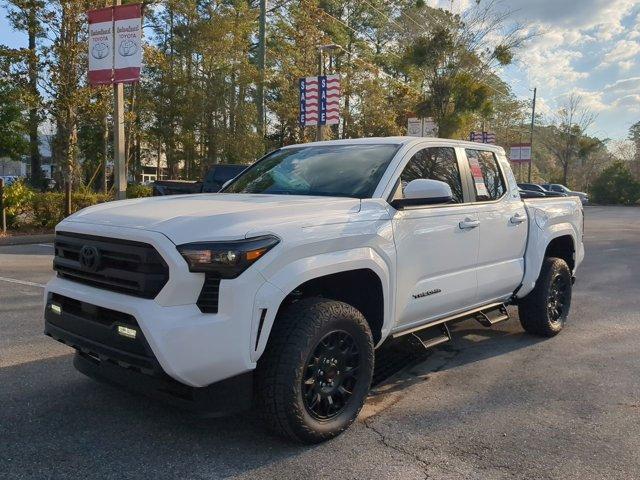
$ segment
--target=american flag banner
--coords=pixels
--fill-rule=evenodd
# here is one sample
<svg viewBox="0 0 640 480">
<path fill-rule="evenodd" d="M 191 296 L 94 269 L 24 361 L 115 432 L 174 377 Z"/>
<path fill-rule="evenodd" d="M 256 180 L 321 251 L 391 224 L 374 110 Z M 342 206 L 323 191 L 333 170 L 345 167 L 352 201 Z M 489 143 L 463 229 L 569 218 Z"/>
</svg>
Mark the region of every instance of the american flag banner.
<svg viewBox="0 0 640 480">
<path fill-rule="evenodd" d="M 479 143 L 492 144 L 496 144 L 496 134 L 492 132 L 485 132 L 487 131 L 479 132 L 474 132 L 476 131 L 470 133 L 470 141 Z"/>
<path fill-rule="evenodd" d="M 338 75 L 330 75 L 325 77 L 326 83 L 326 87 L 323 89 L 326 97 L 324 101 L 324 111 L 321 107 L 321 122 L 324 112 L 324 124 L 329 125 L 339 124 L 340 118 L 340 95 L 341 91 L 340 78 Z"/>
<path fill-rule="evenodd" d="M 300 95 L 300 112 L 299 121 L 301 126 L 331 125 L 338 124 L 340 120 L 340 79 L 338 75 L 330 75 L 328 76 L 306 77 L 299 79 Z"/>
<path fill-rule="evenodd" d="M 319 109 L 319 81 L 318 77 L 306 77 L 300 79 L 300 126 L 313 126 L 318 125 Z"/>
</svg>

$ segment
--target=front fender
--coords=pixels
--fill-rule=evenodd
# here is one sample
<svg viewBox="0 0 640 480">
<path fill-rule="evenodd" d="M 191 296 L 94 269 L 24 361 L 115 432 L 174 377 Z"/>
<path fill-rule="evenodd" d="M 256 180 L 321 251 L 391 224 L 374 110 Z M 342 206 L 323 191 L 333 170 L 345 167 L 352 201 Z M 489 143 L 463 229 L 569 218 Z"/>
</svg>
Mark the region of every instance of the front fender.
<svg viewBox="0 0 640 480">
<path fill-rule="evenodd" d="M 393 305 L 391 292 L 394 287 L 394 280 L 391 275 L 389 266 L 379 254 L 371 246 L 320 254 L 296 260 L 292 262 L 265 278 L 267 282 L 261 287 L 255 298 L 251 340 L 251 361 L 257 361 L 264 351 L 279 308 L 284 298 L 300 285 L 310 280 L 332 274 L 361 269 L 371 269 L 379 278 L 382 285 L 384 312 L 384 319 L 382 331 L 382 339 L 386 338 L 391 329 Z"/>
</svg>

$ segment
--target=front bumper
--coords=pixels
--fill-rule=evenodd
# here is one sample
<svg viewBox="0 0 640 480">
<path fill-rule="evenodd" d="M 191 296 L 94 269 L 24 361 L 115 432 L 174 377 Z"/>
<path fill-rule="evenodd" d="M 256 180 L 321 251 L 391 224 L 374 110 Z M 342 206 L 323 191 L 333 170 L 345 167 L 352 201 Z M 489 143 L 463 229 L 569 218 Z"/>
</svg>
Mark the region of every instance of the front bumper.
<svg viewBox="0 0 640 480">
<path fill-rule="evenodd" d="M 189 387 L 166 376 L 150 376 L 127 369 L 108 362 L 99 362 L 89 355 L 78 352 L 74 358 L 74 367 L 80 372 L 96 380 L 123 388 L 133 392 L 148 396 L 207 417 L 216 417 L 249 409 L 252 405 L 253 391 L 253 372 L 248 372 L 216 383 L 207 387 L 197 388 Z"/>
<path fill-rule="evenodd" d="M 76 222 L 64 222 L 62 229 L 69 232 L 144 242 L 153 245 L 169 266 L 169 280 L 155 299 L 145 299 L 101 289 L 56 277 L 49 282 L 45 290 L 45 304 L 49 304 L 54 294 L 83 302 L 90 305 L 128 315 L 134 318 L 147 346 L 152 365 L 138 370 L 160 371 L 178 382 L 191 387 L 204 387 L 255 369 L 255 362 L 252 358 L 252 329 L 260 311 L 254 307 L 255 296 L 266 280 L 254 269 L 249 269 L 236 279 L 221 282 L 219 310 L 217 314 L 206 314 L 201 312 L 196 303 L 204 281 L 204 274 L 191 273 L 173 243 L 160 233 L 136 229 L 87 224 Z M 56 332 L 51 327 L 51 322 L 47 321 L 46 326 L 54 337 Z M 100 348 L 100 341 L 94 342 L 93 349 Z M 77 337 L 69 342 L 80 343 Z M 49 316 L 51 312 L 47 309 L 44 316 Z M 110 352 L 102 351 L 105 356 Z"/>
</svg>

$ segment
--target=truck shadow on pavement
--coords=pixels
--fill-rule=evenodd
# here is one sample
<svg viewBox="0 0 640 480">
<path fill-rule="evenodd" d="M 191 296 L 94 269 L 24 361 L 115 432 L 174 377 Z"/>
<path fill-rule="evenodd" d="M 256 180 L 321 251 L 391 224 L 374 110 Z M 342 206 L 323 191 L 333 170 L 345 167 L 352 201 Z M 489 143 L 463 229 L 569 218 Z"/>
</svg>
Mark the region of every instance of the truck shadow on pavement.
<svg viewBox="0 0 640 480">
<path fill-rule="evenodd" d="M 389 352 L 382 352 L 385 361 L 397 368 L 386 369 L 374 379 L 372 387 L 372 397 L 382 394 L 398 391 L 424 381 L 431 374 L 467 364 L 479 362 L 517 350 L 530 347 L 544 341 L 544 339 L 527 334 L 521 328 L 518 321 L 517 312 L 511 312 L 513 319 L 493 328 L 480 327 L 474 320 L 466 320 L 451 327 L 452 341 L 426 351 L 416 342 L 408 339 L 399 341 L 397 345 L 388 346 Z M 405 362 L 399 365 L 395 357 Z M 396 351 L 403 352 L 396 355 Z"/>
<path fill-rule="evenodd" d="M 71 355 L 0 368 L 0 428 L 2 440 L 0 444 L 0 471 L 28 473 L 28 477 L 38 478 L 55 477 L 124 478 L 123 473 L 129 478 L 200 478 L 204 476 L 227 477 L 238 475 L 262 468 L 313 449 L 331 452 L 331 447 L 301 447 L 267 435 L 253 412 L 217 419 L 205 419 L 168 407 L 161 403 L 90 380 L 73 370 Z M 454 343 L 434 349 L 434 353 L 422 353 L 423 357 L 404 354 L 395 373 L 390 370 L 379 376 L 370 401 L 375 403 L 383 387 L 396 393 L 423 380 L 425 375 L 470 362 L 480 362 L 487 358 L 530 346 L 540 340 L 523 334 L 515 321 L 500 329 L 477 329 L 466 322 L 455 328 Z M 352 442 L 361 430 L 354 428 L 334 442 Z"/>
</svg>

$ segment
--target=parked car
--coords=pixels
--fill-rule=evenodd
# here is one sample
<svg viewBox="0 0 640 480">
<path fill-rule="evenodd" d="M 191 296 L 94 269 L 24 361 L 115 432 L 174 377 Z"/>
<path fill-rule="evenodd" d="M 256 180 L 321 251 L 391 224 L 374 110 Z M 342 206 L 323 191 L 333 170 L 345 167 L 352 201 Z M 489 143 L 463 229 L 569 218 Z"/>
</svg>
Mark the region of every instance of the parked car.
<svg viewBox="0 0 640 480">
<path fill-rule="evenodd" d="M 427 348 L 451 340 L 450 324 L 473 318 L 486 328 L 509 319 L 507 305 L 518 305 L 520 322 L 527 332 L 549 338 L 560 333 L 568 317 L 575 274 L 583 259 L 583 211 L 576 197 L 522 199 L 504 150 L 498 146 L 434 138 L 393 137 L 311 143 L 280 148 L 248 168 L 216 195 L 147 198 L 101 204 L 78 211 L 56 226 L 54 268 L 57 274 L 45 287 L 45 333 L 77 350 L 73 365 L 86 375 L 161 396 L 177 404 L 217 414 L 255 406 L 273 431 L 301 442 L 312 443 L 335 437 L 349 427 L 361 410 L 370 389 L 376 347 L 401 336 L 412 335 Z"/>
<path fill-rule="evenodd" d="M 518 186 L 522 189 L 528 191 L 532 191 L 541 193 L 545 196 L 550 197 L 566 197 L 567 194 L 560 192 L 556 192 L 546 189 L 539 185 L 530 183 L 518 183 Z"/>
<path fill-rule="evenodd" d="M 18 176 L 0 176 L 0 178 L 2 178 L 4 182 L 4 186 L 7 187 L 11 185 L 21 178 Z"/>
<path fill-rule="evenodd" d="M 588 204 L 589 200 L 588 198 L 588 194 L 583 192 L 573 191 L 563 185 L 559 184 L 542 184 L 541 186 L 546 189 L 555 192 L 563 193 L 569 196 L 574 196 L 579 197 L 583 205 Z"/>
<path fill-rule="evenodd" d="M 225 183 L 233 178 L 248 167 L 247 165 L 225 164 L 219 164 L 211 168 L 206 175 L 203 182 L 196 181 L 176 180 L 158 180 L 153 183 L 153 196 L 157 196 L 198 193 L 215 193 L 219 191 Z"/>
<path fill-rule="evenodd" d="M 544 198 L 548 196 L 544 194 L 544 193 L 536 191 L 519 188 L 519 193 L 521 198 L 525 199 L 526 198 Z"/>
</svg>

